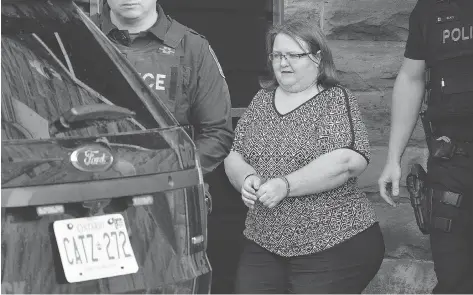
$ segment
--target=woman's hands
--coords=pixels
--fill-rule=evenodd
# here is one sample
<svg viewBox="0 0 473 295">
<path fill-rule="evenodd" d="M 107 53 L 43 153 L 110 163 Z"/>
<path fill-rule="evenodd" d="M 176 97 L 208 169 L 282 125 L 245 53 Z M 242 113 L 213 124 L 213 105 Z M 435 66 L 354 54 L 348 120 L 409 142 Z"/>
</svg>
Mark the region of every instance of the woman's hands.
<svg viewBox="0 0 473 295">
<path fill-rule="evenodd" d="M 265 182 L 261 180 L 260 176 L 255 175 L 251 175 L 245 179 L 242 188 L 241 192 L 243 201 L 245 205 L 251 209 L 253 209 L 256 201 L 260 202 L 265 206 L 269 208 L 275 207 L 279 202 L 285 198 L 287 193 L 287 189 L 285 181 L 280 178 L 271 179 Z"/>
<path fill-rule="evenodd" d="M 224 161 L 225 171 L 230 181 L 235 188 L 241 192 L 241 198 L 245 205 L 251 209 L 253 209 L 256 201 L 260 201 L 265 206 L 269 208 L 275 207 L 286 196 L 288 189 L 284 180 L 280 178 L 271 179 L 267 181 L 256 174 L 257 173 L 253 167 L 246 163 L 244 158 L 237 152 L 231 151 Z"/>
<path fill-rule="evenodd" d="M 259 198 L 256 194 L 260 187 L 262 182 L 260 177 L 255 174 L 256 175 L 251 175 L 247 177 L 246 178 L 243 183 L 241 191 L 242 199 L 245 205 L 251 209 L 255 208 L 254 207 L 255 201 Z"/>
<path fill-rule="evenodd" d="M 265 206 L 269 208 L 272 208 L 279 204 L 287 195 L 287 184 L 283 179 L 279 178 L 273 178 L 261 185 L 259 189 L 256 193 L 259 201 Z"/>
</svg>

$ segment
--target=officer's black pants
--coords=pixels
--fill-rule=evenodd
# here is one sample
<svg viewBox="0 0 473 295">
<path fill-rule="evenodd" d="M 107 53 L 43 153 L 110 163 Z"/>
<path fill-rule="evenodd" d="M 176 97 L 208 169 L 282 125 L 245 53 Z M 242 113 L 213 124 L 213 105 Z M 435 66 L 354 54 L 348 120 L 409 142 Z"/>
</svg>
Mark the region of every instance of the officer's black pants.
<svg viewBox="0 0 473 295">
<path fill-rule="evenodd" d="M 458 169 L 450 167 L 447 165 L 438 165 L 435 167 L 429 168 L 436 177 L 429 176 L 430 180 L 437 178 L 432 185 L 435 190 L 435 188 L 448 191 L 463 192 L 463 200 L 459 208 L 437 202 L 433 202 L 433 216 L 438 216 L 452 220 L 451 232 L 446 232 L 440 229 L 431 229 L 430 240 L 433 260 L 438 283 L 434 289 L 433 293 L 451 294 L 456 293 L 469 294 L 473 294 L 473 188 L 473 174 L 470 169 Z"/>
<path fill-rule="evenodd" d="M 238 262 L 242 248 L 244 224 L 248 208 L 242 202 L 240 193 L 233 188 L 225 174 L 223 162 L 215 171 L 205 177 L 210 186 L 210 191 L 213 201 L 213 211 L 208 218 L 208 246 L 207 251 L 212 269 L 212 279 L 211 294 L 226 294 L 234 292 L 234 284 Z"/>
<path fill-rule="evenodd" d="M 334 294 L 361 293 L 377 273 L 383 260 L 385 248 L 382 234 L 378 222 L 374 225 L 346 241 L 326 250 L 314 254 L 291 257 L 283 257 L 270 252 L 250 240 L 246 240 L 238 268 L 235 292 L 241 294 L 273 293 L 277 294 L 286 293 L 309 294 Z"/>
<path fill-rule="evenodd" d="M 445 294 L 460 293 L 473 294 L 473 209 L 471 203 L 472 197 L 471 193 L 466 199 L 464 195 L 464 201 L 459 209 L 453 208 L 449 205 L 438 203 L 435 204 L 433 209 L 437 216 L 452 219 L 452 225 L 451 232 L 447 233 L 440 229 L 433 229 L 430 235 L 430 239 L 433 259 L 438 283 L 432 292 Z M 457 213 L 452 211 L 458 211 Z"/>
</svg>

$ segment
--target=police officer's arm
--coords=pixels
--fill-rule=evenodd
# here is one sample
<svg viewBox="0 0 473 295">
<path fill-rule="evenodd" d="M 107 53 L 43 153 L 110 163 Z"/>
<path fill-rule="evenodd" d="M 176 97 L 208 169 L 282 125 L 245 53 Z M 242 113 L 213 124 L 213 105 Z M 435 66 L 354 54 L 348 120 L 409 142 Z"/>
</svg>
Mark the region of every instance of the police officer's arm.
<svg viewBox="0 0 473 295">
<path fill-rule="evenodd" d="M 425 43 L 425 33 L 423 17 L 429 4 L 424 1 L 418 1 L 409 18 L 409 33 L 404 54 L 404 60 L 394 85 L 392 101 L 391 128 L 388 161 L 399 162 L 417 121 L 419 111 L 424 93 L 425 82 L 424 78 L 425 62 L 427 49 Z"/>
<path fill-rule="evenodd" d="M 229 92 L 227 84 L 219 69 L 219 65 L 211 52 L 207 41 L 203 42 L 195 64 L 196 69 L 196 78 L 190 88 L 191 108 L 191 123 L 195 129 L 195 143 L 200 157 L 202 168 L 204 174 L 208 173 L 215 169 L 225 158 L 228 154 L 232 143 L 233 135 L 231 116 L 231 104 Z"/>
<path fill-rule="evenodd" d="M 425 85 L 424 73 L 425 69 L 425 60 L 416 60 L 405 58 L 395 82 L 393 91 L 392 104 L 391 127 L 388 157 L 388 161 L 399 162 L 409 139 L 415 127 L 420 109 L 422 100 L 424 95 Z"/>
<path fill-rule="evenodd" d="M 426 47 L 424 43 L 424 29 L 422 17 L 425 12 L 425 5 L 431 5 L 423 1 L 418 1 L 409 18 L 409 34 L 404 55 L 404 60 L 394 86 L 392 102 L 391 123 L 391 130 L 388 155 L 385 167 L 378 181 L 381 197 L 388 203 L 395 206 L 394 202 L 388 194 L 388 184 L 392 184 L 391 193 L 394 197 L 399 194 L 399 185 L 401 174 L 400 160 L 417 121 L 419 111 L 424 91 L 424 74 L 426 54 Z"/>
<path fill-rule="evenodd" d="M 424 76 L 425 62 L 422 60 L 416 60 L 405 58 L 394 85 L 392 102 L 391 121 L 391 128 L 388 152 L 386 164 L 378 182 L 381 197 L 392 206 L 396 206 L 393 200 L 388 194 L 388 184 L 392 185 L 390 193 L 394 196 L 399 196 L 399 186 L 401 175 L 400 161 L 403 153 L 416 124 L 424 92 L 425 83 Z"/>
</svg>

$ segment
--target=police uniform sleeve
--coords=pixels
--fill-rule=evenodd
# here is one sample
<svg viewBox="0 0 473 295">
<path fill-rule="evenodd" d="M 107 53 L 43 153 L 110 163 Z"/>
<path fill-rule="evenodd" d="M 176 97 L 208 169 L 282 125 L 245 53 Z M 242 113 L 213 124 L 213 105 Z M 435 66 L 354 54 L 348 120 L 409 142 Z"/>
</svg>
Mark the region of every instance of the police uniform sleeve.
<svg viewBox="0 0 473 295">
<path fill-rule="evenodd" d="M 357 100 L 353 94 L 348 90 L 344 93 L 342 89 L 337 87 L 337 95 L 328 103 L 326 112 L 322 120 L 321 127 L 319 133 L 319 141 L 321 154 L 325 154 L 337 149 L 344 148 L 350 149 L 362 155 L 369 164 L 371 153 L 367 130 L 360 111 Z"/>
<path fill-rule="evenodd" d="M 199 54 L 196 58 L 195 66 L 196 76 L 190 87 L 191 109 L 191 123 L 194 127 L 195 131 L 195 143 L 200 157 L 202 168 L 204 174 L 211 172 L 223 161 L 228 154 L 233 140 L 233 133 L 231 117 L 231 104 L 229 90 L 219 63 L 208 42 L 203 39 Z"/>
<path fill-rule="evenodd" d="M 426 49 L 424 32 L 423 28 L 425 26 L 422 12 L 426 13 L 425 9 L 428 9 L 425 5 L 423 0 L 419 0 L 410 15 L 409 20 L 409 29 L 408 38 L 406 44 L 404 56 L 407 58 L 417 60 L 425 60 Z"/>
</svg>

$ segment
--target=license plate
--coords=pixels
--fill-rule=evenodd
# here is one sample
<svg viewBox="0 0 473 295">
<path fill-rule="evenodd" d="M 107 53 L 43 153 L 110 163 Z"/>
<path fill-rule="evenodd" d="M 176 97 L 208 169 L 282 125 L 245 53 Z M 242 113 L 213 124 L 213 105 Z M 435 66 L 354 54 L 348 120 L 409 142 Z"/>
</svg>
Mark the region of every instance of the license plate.
<svg viewBox="0 0 473 295">
<path fill-rule="evenodd" d="M 69 283 L 73 283 L 135 273 L 138 271 L 138 265 L 132 249 L 123 215 L 119 214 L 111 214 L 107 215 L 55 221 L 53 225 L 55 235 L 66 279 Z"/>
</svg>

